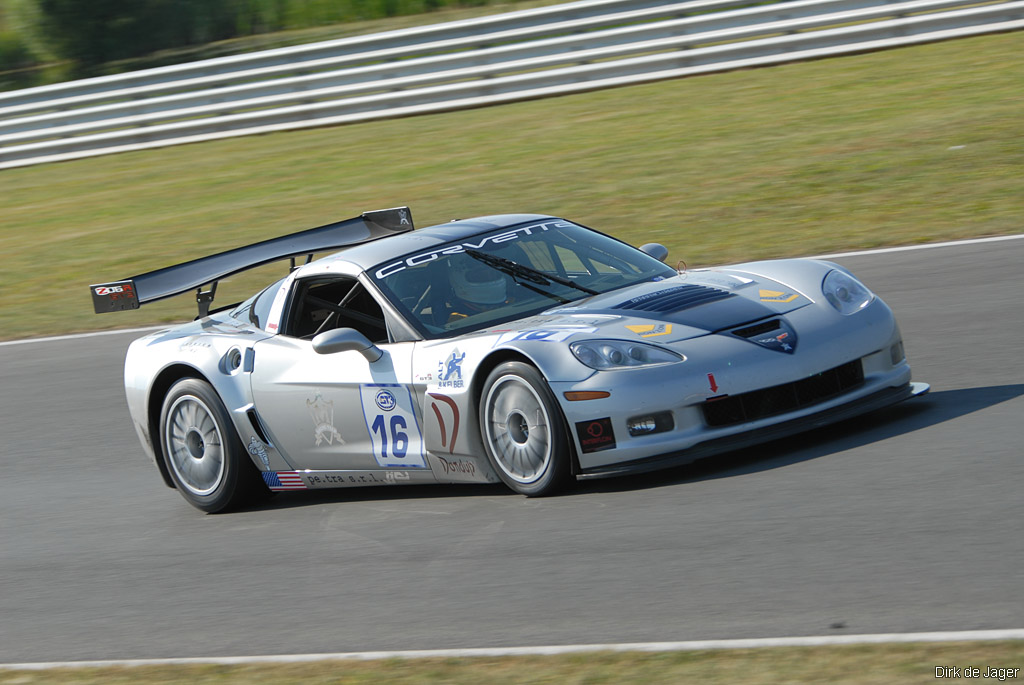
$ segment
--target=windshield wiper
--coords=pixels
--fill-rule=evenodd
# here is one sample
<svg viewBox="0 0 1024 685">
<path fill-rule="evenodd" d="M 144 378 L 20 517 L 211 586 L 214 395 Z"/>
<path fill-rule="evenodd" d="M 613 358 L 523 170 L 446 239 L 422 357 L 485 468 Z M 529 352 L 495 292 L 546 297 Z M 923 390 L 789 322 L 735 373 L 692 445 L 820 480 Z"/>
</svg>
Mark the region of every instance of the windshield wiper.
<svg viewBox="0 0 1024 685">
<path fill-rule="evenodd" d="M 465 250 L 466 254 L 514 278 L 519 278 L 540 285 L 548 286 L 553 282 L 570 287 L 590 295 L 597 295 L 599 292 L 578 284 L 569 279 L 554 275 L 548 274 L 505 258 L 492 255 L 475 250 Z"/>
</svg>

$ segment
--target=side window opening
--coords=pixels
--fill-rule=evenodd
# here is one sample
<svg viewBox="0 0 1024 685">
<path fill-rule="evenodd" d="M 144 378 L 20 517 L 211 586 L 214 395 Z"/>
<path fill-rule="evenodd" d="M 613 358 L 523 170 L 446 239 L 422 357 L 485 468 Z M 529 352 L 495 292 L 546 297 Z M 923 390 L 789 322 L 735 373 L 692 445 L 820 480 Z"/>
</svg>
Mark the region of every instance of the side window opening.
<svg viewBox="0 0 1024 685">
<path fill-rule="evenodd" d="M 337 328 L 352 328 L 360 332 L 373 343 L 385 343 L 389 341 L 388 330 L 382 309 L 372 296 L 355 278 L 310 278 L 296 284 L 296 290 L 289 312 L 285 335 L 310 340 L 320 333 Z"/>
</svg>

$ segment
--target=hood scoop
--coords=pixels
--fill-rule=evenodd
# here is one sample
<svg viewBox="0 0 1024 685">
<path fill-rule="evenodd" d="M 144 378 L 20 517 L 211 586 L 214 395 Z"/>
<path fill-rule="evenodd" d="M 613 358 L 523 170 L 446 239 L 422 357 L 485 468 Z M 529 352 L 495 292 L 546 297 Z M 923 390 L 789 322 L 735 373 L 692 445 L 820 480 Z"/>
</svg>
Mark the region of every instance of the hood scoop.
<svg viewBox="0 0 1024 685">
<path fill-rule="evenodd" d="M 699 285 L 688 284 L 663 290 L 632 298 L 611 307 L 611 309 L 649 312 L 654 313 L 674 313 L 702 305 L 735 297 L 735 294 L 716 288 Z"/>
<path fill-rule="evenodd" d="M 797 343 L 797 335 L 790 325 L 782 319 L 774 319 L 730 331 L 734 335 L 740 337 L 767 348 L 784 353 L 794 354 Z"/>
</svg>

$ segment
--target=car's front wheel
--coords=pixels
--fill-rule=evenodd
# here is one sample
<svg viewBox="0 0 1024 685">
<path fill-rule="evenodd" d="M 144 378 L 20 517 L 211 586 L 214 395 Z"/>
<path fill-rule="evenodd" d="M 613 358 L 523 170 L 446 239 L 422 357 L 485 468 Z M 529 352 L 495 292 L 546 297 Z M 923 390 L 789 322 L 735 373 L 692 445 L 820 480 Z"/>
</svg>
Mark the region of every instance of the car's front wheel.
<svg viewBox="0 0 1024 685">
<path fill-rule="evenodd" d="M 516 492 L 530 496 L 540 496 L 554 493 L 570 480 L 570 448 L 559 407 L 551 390 L 537 369 L 522 362 L 506 362 L 495 368 L 489 375 L 484 386 L 480 406 L 481 435 L 489 461 L 503 482 Z"/>
<path fill-rule="evenodd" d="M 164 462 L 179 491 L 187 501 L 200 510 L 213 513 L 237 506 L 266 488 L 259 481 L 258 473 L 246 454 L 222 402 L 209 384 L 199 379 L 185 378 L 174 384 L 164 399 L 160 423 L 161 444 Z"/>
</svg>

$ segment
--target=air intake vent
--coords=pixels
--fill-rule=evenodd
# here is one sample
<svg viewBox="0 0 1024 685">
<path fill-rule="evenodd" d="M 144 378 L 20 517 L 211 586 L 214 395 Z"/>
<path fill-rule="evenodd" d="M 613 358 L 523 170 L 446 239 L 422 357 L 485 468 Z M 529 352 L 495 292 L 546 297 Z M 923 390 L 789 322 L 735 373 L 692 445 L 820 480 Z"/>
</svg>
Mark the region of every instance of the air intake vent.
<svg viewBox="0 0 1024 685">
<path fill-rule="evenodd" d="M 710 400 L 701 405 L 708 426 L 713 427 L 731 426 L 785 413 L 816 404 L 840 395 L 862 385 L 864 378 L 862 364 L 859 359 L 799 381 L 745 393 Z"/>
<path fill-rule="evenodd" d="M 770 321 L 764 322 L 743 328 L 734 330 L 733 333 L 738 336 L 748 339 L 760 335 L 776 330 L 780 328 L 780 323 L 778 318 Z"/>
<path fill-rule="evenodd" d="M 683 285 L 630 299 L 612 307 L 614 309 L 664 313 L 681 311 L 701 305 L 734 297 L 734 294 L 715 288 L 697 285 Z"/>
</svg>

